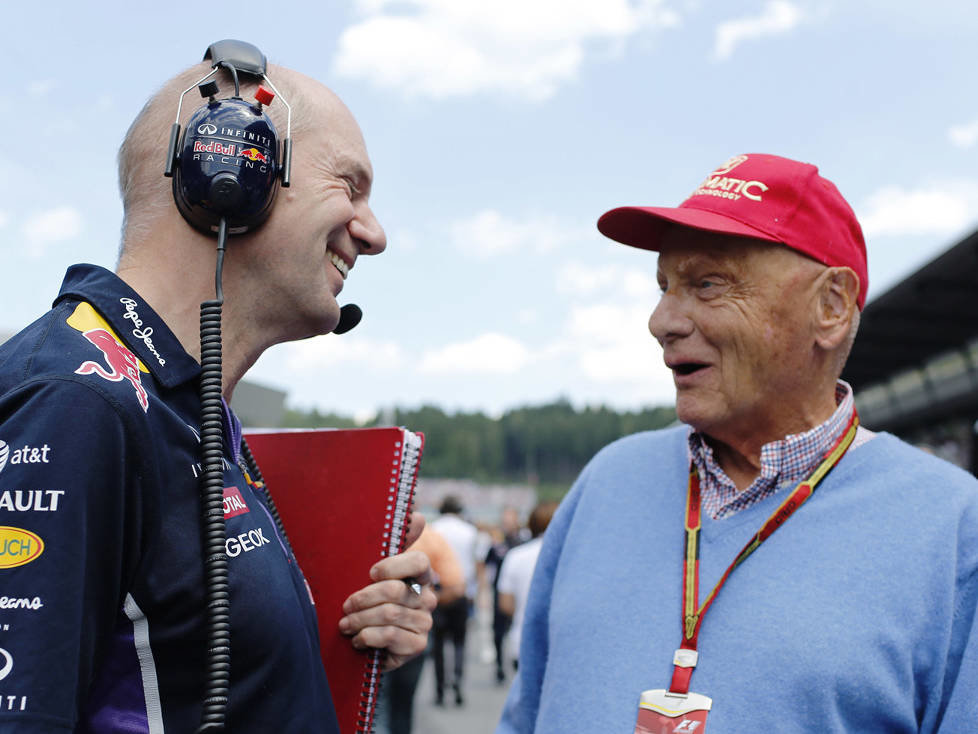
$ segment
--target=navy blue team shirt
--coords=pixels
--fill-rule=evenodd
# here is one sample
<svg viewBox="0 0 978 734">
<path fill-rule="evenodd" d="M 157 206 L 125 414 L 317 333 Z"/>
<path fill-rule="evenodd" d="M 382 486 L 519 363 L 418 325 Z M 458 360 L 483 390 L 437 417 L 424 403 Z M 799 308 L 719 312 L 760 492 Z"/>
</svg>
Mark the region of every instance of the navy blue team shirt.
<svg viewBox="0 0 978 734">
<path fill-rule="evenodd" d="M 51 311 L 0 347 L 0 730 L 22 732 L 191 732 L 199 725 L 205 651 L 204 592 L 199 492 L 199 366 L 147 303 L 113 273 L 93 265 L 71 266 Z M 302 573 L 271 517 L 263 493 L 239 466 L 240 422 L 226 409 L 224 492 L 231 591 L 232 664 L 228 732 L 339 732 L 320 656 L 315 611 Z"/>
</svg>

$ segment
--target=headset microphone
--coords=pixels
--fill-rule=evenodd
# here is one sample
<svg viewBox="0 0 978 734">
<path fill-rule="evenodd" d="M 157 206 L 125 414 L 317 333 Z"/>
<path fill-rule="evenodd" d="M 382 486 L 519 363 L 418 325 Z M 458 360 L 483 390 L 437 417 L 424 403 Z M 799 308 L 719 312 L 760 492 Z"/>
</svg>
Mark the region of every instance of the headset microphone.
<svg viewBox="0 0 978 734">
<path fill-rule="evenodd" d="M 343 334 L 348 332 L 358 325 L 362 318 L 362 310 L 355 304 L 350 303 L 341 307 L 339 321 L 332 333 L 337 334 Z"/>
</svg>

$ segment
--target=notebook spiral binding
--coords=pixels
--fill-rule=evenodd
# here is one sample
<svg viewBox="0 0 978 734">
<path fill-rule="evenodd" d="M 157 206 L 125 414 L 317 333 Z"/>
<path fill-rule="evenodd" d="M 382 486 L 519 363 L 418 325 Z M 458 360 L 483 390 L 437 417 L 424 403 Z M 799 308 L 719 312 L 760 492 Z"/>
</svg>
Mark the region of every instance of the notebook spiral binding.
<svg viewBox="0 0 978 734">
<path fill-rule="evenodd" d="M 423 443 L 423 437 L 403 428 L 403 442 L 398 444 L 399 451 L 393 454 L 389 490 L 381 551 L 382 558 L 403 552 L 409 523 L 409 517 L 413 501 L 413 492 L 420 464 L 419 459 Z M 359 713 L 357 721 L 357 734 L 374 734 L 374 716 L 380 691 L 380 671 L 384 652 L 379 650 L 370 651 L 370 663 L 365 667 L 360 699 Z"/>
</svg>

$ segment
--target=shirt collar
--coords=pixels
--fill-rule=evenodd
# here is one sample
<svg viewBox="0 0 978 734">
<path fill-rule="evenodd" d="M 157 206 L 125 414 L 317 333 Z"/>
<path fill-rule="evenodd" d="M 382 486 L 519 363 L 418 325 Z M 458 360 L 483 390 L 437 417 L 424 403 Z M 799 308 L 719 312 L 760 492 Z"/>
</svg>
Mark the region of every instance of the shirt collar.
<svg viewBox="0 0 978 734">
<path fill-rule="evenodd" d="M 838 380 L 835 389 L 836 410 L 825 422 L 803 433 L 791 434 L 763 446 L 761 450 L 761 472 L 748 488 L 740 492 L 719 465 L 704 435 L 690 428 L 688 436 L 688 458 L 698 471 L 704 505 L 714 517 L 724 517 L 763 499 L 784 486 L 797 484 L 813 471 L 846 428 L 854 408 L 853 390 L 846 382 Z"/>
<path fill-rule="evenodd" d="M 70 298 L 79 299 L 89 303 L 110 325 L 116 334 L 150 371 L 156 380 L 167 388 L 171 388 L 198 376 L 200 371 L 199 363 L 188 354 L 167 325 L 139 295 L 114 273 L 95 265 L 82 264 L 70 266 L 55 304 Z"/>
</svg>

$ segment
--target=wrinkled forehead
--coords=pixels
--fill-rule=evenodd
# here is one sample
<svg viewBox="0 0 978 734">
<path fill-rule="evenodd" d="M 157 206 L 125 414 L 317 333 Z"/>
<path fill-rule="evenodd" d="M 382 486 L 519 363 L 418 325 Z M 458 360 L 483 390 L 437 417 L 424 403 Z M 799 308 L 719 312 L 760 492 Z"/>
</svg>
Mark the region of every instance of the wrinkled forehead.
<svg viewBox="0 0 978 734">
<path fill-rule="evenodd" d="M 675 269 L 680 270 L 699 265 L 711 265 L 744 273 L 755 273 L 760 276 L 782 273 L 800 268 L 825 269 L 820 263 L 799 253 L 783 244 L 759 239 L 721 234 L 686 227 L 672 226 L 661 239 L 659 248 L 658 271 Z"/>
<path fill-rule="evenodd" d="M 342 101 L 331 92 L 317 83 L 317 87 L 308 96 L 308 121 L 297 137 L 296 147 L 306 148 L 311 155 L 324 157 L 330 166 L 367 183 L 373 179 L 373 171 L 362 132 L 354 116 Z"/>
</svg>

